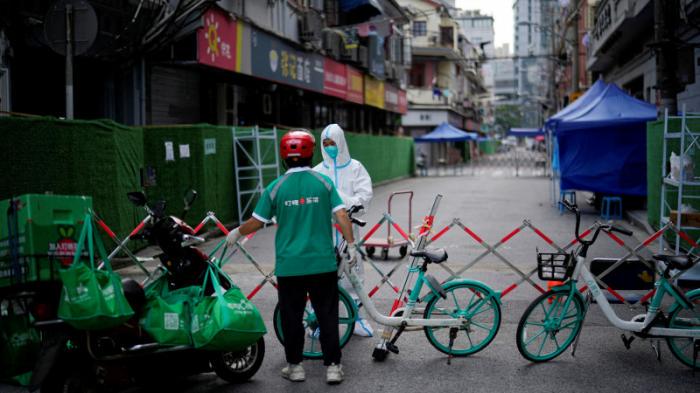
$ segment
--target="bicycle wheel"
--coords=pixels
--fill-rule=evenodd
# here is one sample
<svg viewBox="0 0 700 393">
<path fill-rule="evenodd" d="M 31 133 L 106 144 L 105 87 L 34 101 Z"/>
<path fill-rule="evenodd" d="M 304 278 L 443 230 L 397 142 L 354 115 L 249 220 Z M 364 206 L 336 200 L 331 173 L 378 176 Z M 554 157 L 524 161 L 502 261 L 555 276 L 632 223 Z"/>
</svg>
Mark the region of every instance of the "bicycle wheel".
<svg viewBox="0 0 700 393">
<path fill-rule="evenodd" d="M 308 299 L 305 307 L 303 323 L 305 334 L 305 338 L 303 356 L 308 359 L 321 359 L 323 354 L 321 348 L 319 336 L 319 323 L 310 301 Z M 353 300 L 347 292 L 339 287 L 339 336 L 341 348 L 345 346 L 352 336 L 357 315 Z M 273 317 L 275 334 L 280 342 L 284 345 L 284 339 L 282 331 L 279 304 L 277 304 L 274 311 Z"/>
<path fill-rule="evenodd" d="M 485 348 L 495 337 L 500 327 L 501 317 L 500 306 L 495 298 L 489 296 L 489 290 L 480 285 L 469 283 L 459 283 L 446 289 L 446 299 L 438 296 L 431 299 L 427 305 L 423 317 L 427 319 L 453 319 L 461 317 L 466 318 L 467 324 L 456 328 L 444 327 L 424 327 L 424 332 L 430 344 L 441 352 L 458 357 L 468 356 Z M 450 349 L 450 340 L 451 334 L 453 342 Z"/>
<path fill-rule="evenodd" d="M 564 309 L 565 303 L 571 297 L 570 289 L 562 288 L 548 291 L 538 297 L 535 301 L 530 304 L 522 316 L 519 322 L 516 335 L 517 348 L 523 357 L 533 362 L 546 362 L 558 356 L 568 348 L 574 340 L 579 332 L 583 323 L 585 312 L 583 301 L 580 295 L 575 292 L 565 311 Z"/>
<path fill-rule="evenodd" d="M 695 305 L 694 309 L 687 309 L 682 307 L 678 307 L 669 315 L 669 327 L 674 328 L 680 328 L 696 330 L 700 330 L 700 292 L 687 297 Z M 693 368 L 694 342 L 693 338 L 673 337 L 667 337 L 666 340 L 669 348 L 674 356 L 681 362 L 689 367 Z M 700 369 L 700 358 L 698 358 L 695 365 L 695 370 Z"/>
</svg>

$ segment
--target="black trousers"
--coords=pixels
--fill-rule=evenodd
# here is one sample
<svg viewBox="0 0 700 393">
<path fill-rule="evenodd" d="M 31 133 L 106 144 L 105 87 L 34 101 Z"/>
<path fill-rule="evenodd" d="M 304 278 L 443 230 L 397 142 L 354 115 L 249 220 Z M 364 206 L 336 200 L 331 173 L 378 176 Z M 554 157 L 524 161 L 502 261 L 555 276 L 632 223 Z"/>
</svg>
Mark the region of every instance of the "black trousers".
<svg viewBox="0 0 700 393">
<path fill-rule="evenodd" d="M 339 364 L 341 357 L 339 342 L 338 277 L 336 272 L 302 276 L 278 277 L 278 300 L 280 308 L 282 331 L 285 343 L 285 355 L 288 363 L 297 364 L 302 362 L 305 333 L 303 325 L 304 311 L 308 294 L 319 323 L 321 348 L 323 352 L 324 365 L 328 366 L 332 363 Z"/>
</svg>

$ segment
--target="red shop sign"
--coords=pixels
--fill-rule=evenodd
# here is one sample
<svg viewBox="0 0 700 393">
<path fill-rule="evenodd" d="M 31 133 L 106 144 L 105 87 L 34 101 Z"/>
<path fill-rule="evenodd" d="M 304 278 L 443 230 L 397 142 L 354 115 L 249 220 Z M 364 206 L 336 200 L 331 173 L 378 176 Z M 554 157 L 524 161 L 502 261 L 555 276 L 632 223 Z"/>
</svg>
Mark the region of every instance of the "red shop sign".
<svg viewBox="0 0 700 393">
<path fill-rule="evenodd" d="M 323 93 L 329 95 L 344 99 L 345 99 L 347 94 L 347 84 L 348 86 L 346 66 L 331 59 L 325 58 L 324 61 L 324 72 Z"/>
<path fill-rule="evenodd" d="M 197 34 L 198 58 L 198 63 L 228 70 L 236 70 L 236 43 L 237 35 L 236 22 L 232 20 L 223 12 L 215 9 L 211 9 L 203 15 L 203 27 L 199 28 Z"/>
</svg>

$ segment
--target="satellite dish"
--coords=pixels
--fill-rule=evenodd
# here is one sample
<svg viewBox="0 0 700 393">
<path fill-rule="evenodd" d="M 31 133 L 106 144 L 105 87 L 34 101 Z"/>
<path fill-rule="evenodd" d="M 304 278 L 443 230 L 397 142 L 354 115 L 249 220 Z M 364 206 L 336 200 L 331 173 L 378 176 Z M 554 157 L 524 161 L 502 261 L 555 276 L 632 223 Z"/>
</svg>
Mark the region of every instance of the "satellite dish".
<svg viewBox="0 0 700 393">
<path fill-rule="evenodd" d="M 85 53 L 93 44 L 96 38 L 98 31 L 98 22 L 96 12 L 89 2 L 85 0 L 57 0 L 49 9 L 46 15 L 44 25 L 44 33 L 49 46 L 57 53 L 65 56 L 67 43 L 66 31 L 67 25 L 66 16 L 67 8 L 71 8 L 72 22 L 72 40 L 73 55 L 77 56 Z"/>
</svg>

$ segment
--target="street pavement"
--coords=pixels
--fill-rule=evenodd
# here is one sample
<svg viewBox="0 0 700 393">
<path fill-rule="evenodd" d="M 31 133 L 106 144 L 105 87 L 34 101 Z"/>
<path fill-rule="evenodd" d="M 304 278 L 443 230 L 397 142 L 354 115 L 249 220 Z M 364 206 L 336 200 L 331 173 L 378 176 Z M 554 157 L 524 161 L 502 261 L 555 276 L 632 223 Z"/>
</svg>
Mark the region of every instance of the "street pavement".
<svg viewBox="0 0 700 393">
<path fill-rule="evenodd" d="M 278 373 L 285 363 L 282 346 L 278 343 L 270 322 L 276 299 L 276 291 L 267 284 L 253 299 L 265 318 L 270 333 L 266 336 L 267 352 L 261 369 L 250 382 L 235 386 L 227 384 L 212 374 L 194 377 L 178 382 L 176 390 L 184 392 L 297 392 L 331 390 L 342 392 L 397 392 L 454 391 L 487 392 L 517 391 L 534 393 L 567 391 L 630 392 L 645 391 L 698 392 L 700 378 L 673 358 L 665 344 L 661 342 L 662 362 L 656 360 L 649 341 L 636 340 L 627 351 L 620 338 L 621 331 L 610 326 L 594 304 L 587 318 L 575 359 L 567 352 L 549 363 L 533 364 L 522 358 L 516 348 L 515 332 L 521 313 L 539 293 L 525 282 L 503 298 L 501 328 L 495 340 L 485 350 L 471 357 L 453 359 L 451 365 L 447 365 L 447 357 L 430 346 L 422 332 L 405 333 L 398 342 L 400 355 L 391 354 L 383 364 L 376 362 L 370 357 L 377 338 L 354 337 L 343 351 L 346 382 L 330 388 L 325 383 L 325 369 L 320 361 L 306 361 L 307 382 L 292 383 L 282 379 Z M 478 175 L 412 178 L 375 187 L 375 197 L 363 218 L 369 223 L 363 233 L 388 210 L 387 201 L 393 191 L 413 190 L 413 222 L 408 226 L 408 200 L 401 195 L 395 197 L 390 213 L 403 228 L 415 232 L 437 194 L 443 196 L 435 221 L 436 232 L 457 217 L 485 242 L 493 245 L 527 220 L 558 244 L 564 245 L 573 239 L 574 215 L 561 213 L 550 203 L 550 182 L 542 177 L 519 178 L 482 173 Z M 545 241 L 526 228 L 497 249 L 520 270 L 529 271 L 536 267 L 536 249 L 551 250 Z M 449 254 L 448 266 L 455 270 L 476 258 L 485 250 L 461 229 L 453 228 L 431 246 L 445 248 Z M 462 276 L 483 281 L 497 290 L 502 290 L 519 279 L 518 275 L 496 257 L 488 255 Z M 274 227 L 263 230 L 245 245 L 267 273 L 274 267 Z M 225 267 L 246 294 L 259 283 L 262 276 L 239 253 Z M 620 257 L 627 252 L 603 235 L 589 254 L 594 257 Z M 378 268 L 387 271 L 397 263 L 402 264 L 393 281 L 401 286 L 407 260 L 398 260 L 398 248 L 392 248 L 388 261 L 375 261 Z M 581 227 L 587 227 L 598 219 L 592 208 L 585 204 L 586 194 L 578 193 L 579 204 L 584 211 Z M 385 286 L 374 296 L 380 311 L 387 312 L 393 299 L 391 290 Z M 634 238 L 624 238 L 632 247 L 648 236 L 644 231 L 625 222 L 618 222 L 635 232 Z M 368 287 L 374 285 L 380 277 L 367 262 L 366 267 Z M 430 272 L 441 280 L 449 277 L 441 268 L 431 265 Z M 642 312 L 615 305 L 620 314 L 629 317 Z M 386 227 L 382 227 L 375 236 L 386 237 Z M 213 239 L 204 246 L 210 250 L 218 239 Z M 393 239 L 400 239 L 397 233 L 392 230 Z"/>
<path fill-rule="evenodd" d="M 567 352 L 553 361 L 542 364 L 532 364 L 520 356 L 515 344 L 515 331 L 522 312 L 539 293 L 524 282 L 503 298 L 501 327 L 496 339 L 485 349 L 472 357 L 452 359 L 452 365 L 447 365 L 447 357 L 430 346 L 422 331 L 405 333 L 398 342 L 400 355 L 391 354 L 383 364 L 373 361 L 371 354 L 377 339 L 354 337 L 342 352 L 346 380 L 342 385 L 330 387 L 325 384 L 325 369 L 320 361 L 306 361 L 307 382 L 292 383 L 280 378 L 280 370 L 285 364 L 283 349 L 275 337 L 271 319 L 277 297 L 274 289 L 268 284 L 252 299 L 264 316 L 268 329 L 265 360 L 260 370 L 249 383 L 231 386 L 211 373 L 169 382 L 167 390 L 182 392 L 309 392 L 331 390 L 341 392 L 411 392 L 442 391 L 495 392 L 514 391 L 538 393 L 547 392 L 645 392 L 649 391 L 698 392 L 700 377 L 674 359 L 665 343 L 661 343 L 661 363 L 656 360 L 649 341 L 636 340 L 627 351 L 620 338 L 621 331 L 610 326 L 594 304 L 588 315 L 575 359 Z M 402 227 L 415 233 L 437 194 L 443 196 L 435 221 L 436 232 L 457 218 L 488 244 L 493 245 L 527 220 L 558 244 L 564 245 L 573 239 L 574 215 L 562 214 L 550 203 L 550 181 L 540 177 L 519 178 L 483 174 L 475 175 L 413 178 L 389 183 L 375 188 L 375 197 L 363 218 L 369 222 L 363 233 L 387 212 L 387 201 L 392 191 L 413 190 L 413 221 L 408 226 L 408 204 L 405 196 L 396 196 L 390 212 Z M 536 267 L 536 248 L 546 252 L 552 247 L 526 227 L 500 247 L 499 252 L 517 268 L 528 272 Z M 455 270 L 476 258 L 485 249 L 456 226 L 431 246 L 445 248 L 449 254 L 447 265 Z M 488 255 L 461 276 L 482 281 L 498 290 L 503 290 L 520 278 L 513 270 L 493 255 Z M 274 226 L 261 231 L 244 246 L 267 273 L 274 268 Z M 245 293 L 251 291 L 263 277 L 239 252 L 225 267 Z M 589 255 L 615 257 L 623 256 L 626 252 L 607 237 L 602 236 Z M 397 263 L 402 265 L 393 278 L 398 285 L 402 285 L 408 259 L 398 260 L 398 249 L 392 248 L 388 261 L 375 261 L 378 268 L 387 271 Z M 393 299 L 391 290 L 385 285 L 374 297 L 380 311 L 388 312 Z M 586 195 L 579 193 L 578 200 L 584 211 L 582 227 L 588 227 L 598 218 L 585 202 Z M 636 235 L 623 239 L 633 247 L 648 236 L 642 229 L 620 221 Z M 373 287 L 380 277 L 367 262 L 367 287 Z M 442 280 L 449 276 L 439 267 L 431 266 L 429 272 Z M 629 317 L 643 312 L 615 306 L 620 314 Z M 121 269 L 122 274 L 140 277 L 137 268 Z M 204 244 L 203 248 L 210 251 L 221 237 Z M 376 236 L 386 237 L 386 227 L 381 227 Z M 400 237 L 392 230 L 395 240 Z"/>
</svg>

